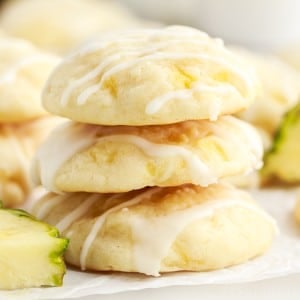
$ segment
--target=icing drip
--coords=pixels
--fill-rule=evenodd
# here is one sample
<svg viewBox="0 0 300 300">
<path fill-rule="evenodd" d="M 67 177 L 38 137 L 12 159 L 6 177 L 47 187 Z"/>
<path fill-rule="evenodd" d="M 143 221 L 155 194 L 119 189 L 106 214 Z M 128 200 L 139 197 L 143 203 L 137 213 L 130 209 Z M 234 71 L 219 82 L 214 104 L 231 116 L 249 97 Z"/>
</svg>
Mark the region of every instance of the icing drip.
<svg viewBox="0 0 300 300">
<path fill-rule="evenodd" d="M 37 152 L 33 167 L 33 177 L 38 185 L 40 183 L 49 191 L 57 191 L 54 182 L 54 178 L 57 171 L 64 163 L 74 155 L 89 146 L 95 142 L 95 135 L 97 131 L 97 127 L 87 126 L 83 126 L 80 124 L 75 124 L 71 122 L 67 122 L 66 124 L 55 129 L 43 145 Z M 55 139 L 55 143 L 52 142 L 53 138 Z M 41 182 L 37 182 L 39 177 Z"/>
<path fill-rule="evenodd" d="M 274 229 L 275 234 L 279 232 L 275 220 L 261 209 L 253 204 L 242 200 L 234 199 L 218 199 L 205 202 L 186 209 L 157 217 L 150 217 L 146 218 L 135 214 L 128 218 L 131 229 L 134 246 L 133 255 L 135 267 L 137 271 L 148 275 L 159 276 L 160 265 L 162 261 L 167 255 L 169 250 L 179 234 L 183 231 L 186 226 L 197 220 L 210 217 L 218 210 L 233 207 L 239 207 L 256 213 L 269 222 Z M 92 227 L 84 242 L 80 256 L 80 263 L 82 270 L 86 270 L 86 264 L 89 251 L 98 235 L 109 214 L 119 211 L 126 213 L 130 210 L 130 207 L 135 205 L 150 198 L 155 194 L 162 190 L 161 188 L 151 188 L 129 200 L 110 208 L 97 218 Z M 64 226 L 65 230 L 73 221 L 81 217 L 92 204 L 88 204 L 84 201 L 81 208 L 80 217 L 76 208 L 69 216 L 73 214 L 73 217 L 68 220 L 68 225 Z M 105 200 L 110 201 L 116 197 L 121 197 L 123 194 L 116 194 Z M 94 198 L 92 202 L 97 200 Z"/>
<path fill-rule="evenodd" d="M 39 178 L 44 187 L 50 191 L 55 191 L 54 179 L 57 172 L 65 162 L 72 158 L 75 154 L 98 142 L 112 141 L 116 142 L 133 144 L 139 148 L 150 157 L 170 157 L 179 156 L 186 162 L 186 166 L 189 170 L 192 178 L 192 183 L 206 186 L 217 181 L 217 176 L 210 170 L 206 164 L 202 162 L 201 158 L 191 150 L 179 145 L 157 144 L 135 135 L 122 134 L 116 135 L 105 135 L 97 139 L 97 132 L 101 135 L 102 127 L 78 124 L 70 122 L 54 131 L 50 137 L 39 150 L 37 154 L 33 170 L 35 170 L 36 183 L 40 183 Z M 229 139 L 231 143 L 239 149 L 240 154 L 248 157 L 249 163 L 249 171 L 256 167 L 260 167 L 263 152 L 262 145 L 260 138 L 256 131 L 249 125 L 231 116 L 224 116 L 221 124 L 209 123 L 213 133 L 223 139 Z M 236 125 L 237 134 L 228 135 L 227 128 L 231 128 Z M 173 174 L 171 170 L 167 170 L 164 176 L 166 181 L 166 176 Z"/>
<path fill-rule="evenodd" d="M 90 196 L 70 213 L 66 216 L 58 223 L 55 225 L 60 232 L 64 232 L 71 224 L 83 216 L 89 209 L 97 200 L 99 197 L 99 195 L 97 194 L 93 194 Z"/>
<path fill-rule="evenodd" d="M 79 79 L 74 81 L 70 84 L 67 87 L 63 92 L 61 98 L 61 105 L 66 106 L 71 95 L 74 90 L 82 85 L 87 83 L 95 79 L 103 73 L 109 66 L 115 62 L 117 63 L 121 61 L 123 57 L 129 58 L 133 58 L 137 56 L 143 56 L 149 53 L 157 51 L 173 44 L 180 44 L 183 42 L 180 40 L 174 40 L 168 42 L 160 43 L 155 47 L 142 47 L 139 51 L 133 46 L 124 46 L 120 49 L 118 53 L 114 53 L 114 52 L 110 55 L 104 60 L 95 68 L 91 71 Z M 83 105 L 88 97 L 88 96 L 85 94 L 89 92 L 83 91 L 78 97 L 77 102 L 79 105 Z M 199 41 L 192 41 L 192 44 L 199 45 L 204 45 Z M 98 88 L 98 85 L 95 91 L 96 92 Z"/>
<path fill-rule="evenodd" d="M 98 51 L 102 50 L 112 44 L 121 44 L 129 42 L 138 42 L 143 43 L 152 40 L 154 41 L 161 38 L 164 38 L 172 40 L 173 38 L 178 39 L 179 37 L 182 41 L 181 42 L 191 41 L 195 41 L 195 39 L 203 39 L 206 43 L 212 39 L 207 34 L 196 29 L 180 26 L 169 26 L 163 30 L 159 29 L 151 29 L 143 28 L 143 30 L 130 30 L 119 32 L 115 31 L 114 33 L 104 34 L 100 40 L 86 45 L 80 49 L 69 55 L 66 60 L 68 63 L 77 56 L 82 56 Z M 224 51 L 224 42 L 220 39 L 214 39 L 216 45 L 220 46 Z"/>
<path fill-rule="evenodd" d="M 228 50 L 224 48 L 222 41 L 217 39 L 213 40 L 206 34 L 190 28 L 174 26 L 163 29 L 153 30 L 130 31 L 126 33 L 109 35 L 98 43 L 93 43 L 73 54 L 65 61 L 65 64 L 71 63 L 78 56 L 82 56 L 87 55 L 96 51 L 106 51 L 100 64 L 91 71 L 69 85 L 63 92 L 60 101 L 63 106 L 67 105 L 68 101 L 75 89 L 85 84 L 85 86 L 77 98 L 77 105 L 84 105 L 88 99 L 102 87 L 106 80 L 115 74 L 125 70 L 143 61 L 166 60 L 179 60 L 192 59 L 222 67 L 226 69 L 237 76 L 246 90 L 251 90 L 255 82 L 253 74 L 244 71 L 243 68 L 236 67 L 232 60 L 233 56 Z M 158 105 L 158 99 L 153 99 L 145 109 L 147 114 L 153 114 L 157 113 L 163 104 L 175 99 L 185 99 L 191 95 L 196 91 L 199 93 L 240 93 L 238 89 L 228 84 L 225 91 L 225 83 L 215 81 L 215 86 L 205 84 L 199 81 L 194 84 L 199 87 L 194 91 L 188 89 L 184 92 L 183 90 L 169 93 L 160 97 L 162 103 Z M 176 52 L 176 46 L 180 46 L 185 43 L 198 47 L 198 51 L 192 52 L 184 51 Z M 219 112 L 211 112 L 211 119 L 215 119 Z M 174 52 L 169 52 L 171 47 L 174 46 Z M 155 45 L 151 46 L 145 47 L 145 43 Z M 113 48 L 116 45 L 115 49 L 108 49 L 112 44 Z M 209 54 L 208 47 L 211 47 L 211 54 Z M 222 56 L 228 57 L 228 59 L 221 59 Z M 164 42 L 162 39 L 168 39 Z"/>
<path fill-rule="evenodd" d="M 275 232 L 278 231 L 275 220 L 268 215 L 262 210 L 252 204 L 238 200 L 231 199 L 223 200 L 212 200 L 184 210 L 160 217 L 152 218 L 146 218 L 135 216 L 129 219 L 133 235 L 134 245 L 134 260 L 137 271 L 148 275 L 159 276 L 160 265 L 162 261 L 167 255 L 176 238 L 184 229 L 188 225 L 194 221 L 213 216 L 216 210 L 229 208 L 232 207 L 240 207 L 257 213 L 267 220 L 274 228 Z"/>
<path fill-rule="evenodd" d="M 62 202 L 67 201 L 70 196 L 72 195 L 57 195 L 52 198 L 51 197 L 51 201 L 46 201 L 40 205 L 40 206 L 35 214 L 37 218 L 43 220 L 51 211 L 54 208 Z M 41 199 L 36 202 L 37 203 L 44 198 L 40 198 Z"/>
<path fill-rule="evenodd" d="M 220 58 L 211 57 L 211 56 L 203 54 L 187 53 L 182 54 L 178 53 L 161 53 L 157 52 L 157 53 L 151 55 L 136 58 L 135 60 L 128 61 L 121 63 L 117 64 L 102 74 L 99 84 L 92 85 L 84 90 L 78 97 L 77 104 L 83 104 L 87 101 L 90 96 L 100 89 L 106 80 L 115 74 L 127 69 L 139 63 L 144 61 L 155 60 L 159 60 L 170 59 L 174 60 L 191 59 L 195 59 L 203 61 L 207 61 L 214 64 L 221 65 L 224 67 L 228 68 L 234 73 L 241 77 L 244 75 L 232 65 L 231 65 L 224 60 Z M 244 81 L 247 86 L 252 85 L 252 83 L 245 76 Z M 200 83 L 199 81 L 195 84 Z"/>
<path fill-rule="evenodd" d="M 220 113 L 221 102 L 220 99 L 230 93 L 234 93 L 238 94 L 237 89 L 230 85 L 222 84 L 215 86 L 206 85 L 201 83 L 197 83 L 190 89 L 186 89 L 174 91 L 168 93 L 162 96 L 156 98 L 152 100 L 147 104 L 145 112 L 149 115 L 152 115 L 158 112 L 161 108 L 164 105 L 168 102 L 174 100 L 184 100 L 192 98 L 194 93 L 201 93 L 216 96 L 218 97 L 218 100 L 214 99 L 210 108 L 210 121 L 216 121 Z"/>
<path fill-rule="evenodd" d="M 161 190 L 160 188 L 151 188 L 131 199 L 129 201 L 123 202 L 109 209 L 105 212 L 99 217 L 98 217 L 83 244 L 82 249 L 80 256 L 80 261 L 81 269 L 84 270 L 86 269 L 86 261 L 90 248 L 92 245 L 96 237 L 100 231 L 106 219 L 107 215 L 108 215 L 114 212 L 137 204 L 143 200 L 145 200 Z M 117 194 L 118 197 L 122 194 Z M 108 202 L 112 199 L 107 199 Z M 115 197 L 117 195 L 115 195 L 111 197 Z"/>
<path fill-rule="evenodd" d="M 142 150 L 145 154 L 151 157 L 164 157 L 166 158 L 174 156 L 178 156 L 182 157 L 185 161 L 190 172 L 192 179 L 192 183 L 201 185 L 202 186 L 207 186 L 210 184 L 217 182 L 217 176 L 211 172 L 211 171 L 205 163 L 203 163 L 199 157 L 191 151 L 182 146 L 173 145 L 157 144 L 150 142 L 147 140 L 137 136 L 123 134 L 125 135 L 118 135 L 106 136 L 98 139 L 97 142 L 101 142 L 110 141 L 119 142 L 130 143 L 136 146 Z"/>
</svg>

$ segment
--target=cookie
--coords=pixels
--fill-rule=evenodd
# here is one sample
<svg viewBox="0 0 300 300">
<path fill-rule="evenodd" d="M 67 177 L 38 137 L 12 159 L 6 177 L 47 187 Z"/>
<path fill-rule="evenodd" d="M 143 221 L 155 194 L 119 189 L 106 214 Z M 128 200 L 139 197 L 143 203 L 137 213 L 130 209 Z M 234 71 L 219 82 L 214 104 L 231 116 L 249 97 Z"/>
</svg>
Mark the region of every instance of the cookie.
<svg viewBox="0 0 300 300">
<path fill-rule="evenodd" d="M 132 126 L 169 124 L 187 120 L 204 119 L 216 120 L 220 115 L 235 113 L 248 107 L 256 94 L 257 84 L 255 75 L 250 67 L 226 49 L 221 40 L 211 38 L 204 33 L 190 27 L 172 26 L 167 28 L 132 30 L 109 35 L 89 44 L 66 58 L 50 77 L 43 94 L 43 105 L 50 112 L 79 122 L 103 125 L 127 125 Z"/>
<path fill-rule="evenodd" d="M 58 118 L 50 117 L 46 117 L 38 120 L 16 125 L 9 124 L 1 125 L 0 126 L 0 198 L 4 205 L 9 207 L 21 205 L 25 201 L 27 196 L 30 192 L 32 187 L 29 173 L 31 160 L 37 147 L 43 140 L 55 125 L 62 121 Z"/>
<path fill-rule="evenodd" d="M 204 186 L 217 182 L 221 178 L 234 175 L 243 175 L 261 166 L 263 150 L 260 138 L 254 128 L 246 123 L 231 116 L 224 116 L 213 122 L 205 120 L 184 122 L 170 125 L 133 127 L 127 126 L 100 126 L 69 122 L 56 129 L 39 149 L 32 168 L 34 180 L 37 185 L 42 184 L 47 190 L 57 192 L 76 192 L 80 191 L 105 193 L 112 192 L 124 192 L 148 186 L 173 186 L 188 183 L 198 184 Z"/>
<path fill-rule="evenodd" d="M 280 57 L 292 66 L 300 70 L 300 44 L 298 43 L 299 44 L 292 45 L 282 50 L 279 54 Z"/>
<path fill-rule="evenodd" d="M 41 95 L 42 89 L 50 73 L 59 62 L 59 58 L 55 56 L 48 54 L 42 52 L 29 43 L 25 41 L 17 39 L 5 37 L 0 37 L 0 119 L 0 123 L 22 122 L 34 119 L 45 115 L 46 111 L 42 108 L 41 101 Z"/>
<path fill-rule="evenodd" d="M 132 14 L 120 5 L 112 1 L 82 0 L 20 0 L 16 1 L 8 1 L 3 6 L 1 15 L 0 24 L 7 33 L 14 36 L 25 39 L 30 41 L 39 47 L 56 53 L 63 54 L 68 52 L 85 41 L 102 32 L 127 27 L 138 26 L 139 22 Z"/>
<path fill-rule="evenodd" d="M 84 270 L 137 272 L 157 277 L 160 273 L 178 271 L 205 271 L 223 268 L 244 262 L 265 252 L 271 244 L 276 228 L 274 220 L 261 209 L 247 193 L 233 188 L 227 185 L 212 185 L 206 188 L 190 185 L 167 188 L 151 188 L 120 194 L 98 194 L 78 193 L 59 195 L 49 193 L 37 202 L 33 208 L 33 213 L 39 218 L 57 227 L 70 241 L 65 257 L 67 262 Z"/>
<path fill-rule="evenodd" d="M 268 133 L 272 136 L 276 132 L 284 114 L 300 100 L 300 72 L 287 64 L 278 58 L 270 56 L 265 56 L 248 52 L 240 49 L 236 52 L 247 60 L 247 61 L 253 65 L 256 70 L 259 79 L 261 83 L 261 88 L 253 104 L 250 108 L 240 114 L 241 118 L 257 126 Z"/>
</svg>

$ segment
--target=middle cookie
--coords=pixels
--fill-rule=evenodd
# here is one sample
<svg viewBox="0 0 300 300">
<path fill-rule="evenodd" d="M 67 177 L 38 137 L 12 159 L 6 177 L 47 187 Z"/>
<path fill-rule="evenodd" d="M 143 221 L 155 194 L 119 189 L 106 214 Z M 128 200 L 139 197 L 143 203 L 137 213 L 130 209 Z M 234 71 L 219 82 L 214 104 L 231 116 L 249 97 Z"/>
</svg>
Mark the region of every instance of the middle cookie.
<svg viewBox="0 0 300 300">
<path fill-rule="evenodd" d="M 80 191 L 106 193 L 124 192 L 148 186 L 174 186 L 189 183 L 205 186 L 216 182 L 223 177 L 248 173 L 252 170 L 260 167 L 263 152 L 262 143 L 256 131 L 250 125 L 231 116 L 223 116 L 215 122 L 206 120 L 186 122 L 161 126 L 146 126 L 142 127 L 124 126 L 99 126 L 68 122 L 54 130 L 48 139 L 39 150 L 33 165 L 33 176 L 36 184 L 41 184 L 48 190 L 54 192 L 76 192 Z"/>
</svg>

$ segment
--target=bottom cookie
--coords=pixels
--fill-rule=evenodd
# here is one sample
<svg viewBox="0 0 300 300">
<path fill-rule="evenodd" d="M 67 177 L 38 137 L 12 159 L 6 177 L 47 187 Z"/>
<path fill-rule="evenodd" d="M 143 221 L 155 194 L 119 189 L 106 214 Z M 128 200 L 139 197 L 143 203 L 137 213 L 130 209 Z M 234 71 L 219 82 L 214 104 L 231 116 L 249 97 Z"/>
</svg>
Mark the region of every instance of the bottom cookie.
<svg viewBox="0 0 300 300">
<path fill-rule="evenodd" d="M 270 246 L 276 230 L 276 222 L 256 204 L 247 193 L 224 184 L 219 184 L 203 188 L 198 186 L 188 185 L 166 188 L 147 188 L 126 193 L 114 194 L 99 194 L 79 193 L 59 195 L 48 193 L 35 204 L 32 211 L 37 217 L 57 227 L 63 235 L 70 239 L 70 244 L 65 256 L 67 262 L 84 270 L 136 272 L 156 276 L 164 272 L 183 271 L 205 271 L 223 268 L 244 262 L 264 253 Z"/>
</svg>

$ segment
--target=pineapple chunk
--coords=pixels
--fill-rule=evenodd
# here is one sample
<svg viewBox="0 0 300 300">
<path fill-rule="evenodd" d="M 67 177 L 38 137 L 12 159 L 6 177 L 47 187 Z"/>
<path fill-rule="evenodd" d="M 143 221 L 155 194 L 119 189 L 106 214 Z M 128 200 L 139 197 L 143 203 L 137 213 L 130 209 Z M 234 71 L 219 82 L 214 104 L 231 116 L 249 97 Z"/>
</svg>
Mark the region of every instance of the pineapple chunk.
<svg viewBox="0 0 300 300">
<path fill-rule="evenodd" d="M 0 208 L 0 289 L 4 289 L 8 290 L 22 288 L 48 286 L 61 286 L 65 271 L 65 267 L 62 256 L 68 244 L 68 240 L 59 237 L 59 233 L 56 228 L 39 221 L 24 211 L 20 210 L 6 209 Z"/>
<path fill-rule="evenodd" d="M 275 137 L 272 148 L 265 156 L 265 163 L 262 171 L 263 183 L 271 183 L 275 181 L 279 181 L 283 183 L 292 184 L 296 184 L 300 182 L 300 103 L 286 114 Z"/>
</svg>

